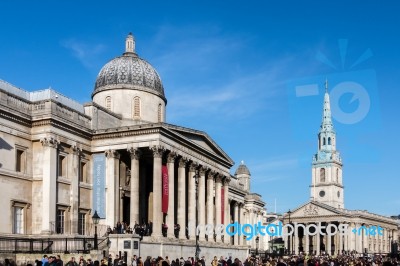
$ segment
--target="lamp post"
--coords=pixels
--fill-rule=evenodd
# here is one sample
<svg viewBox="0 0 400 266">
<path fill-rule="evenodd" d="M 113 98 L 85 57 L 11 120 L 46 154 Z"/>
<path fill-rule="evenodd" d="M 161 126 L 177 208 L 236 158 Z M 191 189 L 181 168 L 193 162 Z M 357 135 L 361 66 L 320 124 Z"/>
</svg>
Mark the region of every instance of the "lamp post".
<svg viewBox="0 0 400 266">
<path fill-rule="evenodd" d="M 198 261 L 199 257 L 200 250 L 198 240 L 197 230 L 198 222 L 198 193 L 199 175 L 198 171 L 197 169 L 194 176 L 195 182 L 195 196 L 196 200 L 195 213 L 195 222 L 196 226 L 195 237 L 195 258 L 196 262 Z"/>
<path fill-rule="evenodd" d="M 293 237 L 288 235 L 288 253 L 291 254 L 291 241 L 292 243 L 291 238 Z M 292 212 L 291 213 L 290 208 L 288 212 L 287 212 L 289 216 L 288 218 L 289 220 L 289 224 L 291 224 L 290 216 Z"/>
<path fill-rule="evenodd" d="M 98 241 L 97 230 L 97 226 L 99 222 L 100 218 L 98 214 L 97 215 L 97 211 L 95 211 L 94 215 L 92 217 L 93 223 L 95 227 L 94 240 L 94 249 L 97 250 L 98 250 Z"/>
<path fill-rule="evenodd" d="M 255 240 L 256 244 L 256 256 L 258 256 L 258 250 L 259 240 L 259 236 L 257 236 Z"/>
</svg>

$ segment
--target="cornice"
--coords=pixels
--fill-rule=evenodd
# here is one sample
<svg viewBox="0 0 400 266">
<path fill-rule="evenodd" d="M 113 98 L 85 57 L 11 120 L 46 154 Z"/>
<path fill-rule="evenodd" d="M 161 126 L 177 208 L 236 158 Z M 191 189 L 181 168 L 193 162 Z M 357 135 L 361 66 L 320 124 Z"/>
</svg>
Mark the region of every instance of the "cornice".
<svg viewBox="0 0 400 266">
<path fill-rule="evenodd" d="M 89 132 L 80 129 L 75 127 L 71 127 L 70 125 L 66 124 L 63 122 L 57 121 L 51 118 L 43 120 L 41 120 L 32 122 L 32 128 L 35 127 L 45 126 L 48 125 L 53 126 L 60 129 L 68 132 L 80 137 L 90 140 L 92 139 L 92 134 Z"/>
</svg>

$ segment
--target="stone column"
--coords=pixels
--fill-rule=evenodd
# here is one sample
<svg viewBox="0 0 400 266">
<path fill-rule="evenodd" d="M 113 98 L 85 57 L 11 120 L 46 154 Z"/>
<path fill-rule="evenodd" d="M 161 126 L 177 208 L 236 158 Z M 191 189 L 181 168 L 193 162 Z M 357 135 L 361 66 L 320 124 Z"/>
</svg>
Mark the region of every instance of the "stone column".
<svg viewBox="0 0 400 266">
<path fill-rule="evenodd" d="M 299 251 L 299 239 L 298 230 L 296 230 L 296 227 L 293 235 L 294 243 L 294 254 L 299 254 L 298 249 Z"/>
<path fill-rule="evenodd" d="M 136 223 L 140 224 L 141 222 L 139 219 L 140 212 L 139 205 L 139 197 L 140 193 L 139 188 L 139 160 L 142 153 L 141 152 L 138 148 L 129 148 L 128 151 L 130 155 L 131 161 L 131 165 L 130 194 L 130 226 L 133 230 L 133 227 Z"/>
<path fill-rule="evenodd" d="M 326 245 L 326 250 L 329 255 L 333 254 L 332 253 L 332 248 L 331 250 L 332 242 L 331 244 L 332 240 L 331 235 L 330 237 L 327 233 L 325 237 L 327 238 Z M 326 225 L 327 226 L 331 223 L 327 222 Z"/>
<path fill-rule="evenodd" d="M 168 213 L 166 219 L 167 227 L 168 225 L 167 237 L 174 238 L 175 212 L 174 213 L 175 203 L 175 196 L 174 198 L 175 192 L 175 184 L 174 182 L 175 178 L 174 173 L 175 175 L 175 160 L 177 156 L 178 155 L 174 152 L 170 152 L 168 155 L 167 159 L 168 177 L 169 182 L 168 183 L 169 190 L 168 195 Z"/>
<path fill-rule="evenodd" d="M 178 174 L 178 208 L 177 221 L 180 226 L 179 239 L 186 239 L 186 234 L 185 230 L 186 226 L 186 165 L 188 161 L 187 159 L 183 157 L 179 159 Z"/>
<path fill-rule="evenodd" d="M 194 162 L 193 162 L 189 165 L 188 182 L 188 223 L 190 223 L 193 225 L 195 225 L 196 203 L 195 192 L 195 182 L 194 175 L 195 177 L 195 172 L 198 166 L 198 164 Z M 189 230 L 188 235 L 189 233 L 189 239 L 195 239 L 195 234 L 196 229 L 195 226 L 189 226 Z"/>
<path fill-rule="evenodd" d="M 226 227 L 230 222 L 230 213 L 229 194 L 229 185 L 230 179 L 229 177 L 225 177 L 223 181 L 224 197 L 223 201 L 224 205 L 224 223 Z M 224 243 L 230 243 L 230 237 L 225 230 L 224 235 Z"/>
<path fill-rule="evenodd" d="M 318 233 L 315 235 L 316 239 L 316 249 L 315 247 L 316 251 L 316 255 L 320 255 L 320 238 L 321 238 L 319 233 Z"/>
<path fill-rule="evenodd" d="M 244 205 L 243 203 L 239 203 L 239 215 L 238 220 L 241 225 L 245 224 L 244 217 Z M 238 236 L 238 244 L 240 245 L 244 245 L 244 242 L 243 235 L 239 235 L 241 236 Z"/>
<path fill-rule="evenodd" d="M 344 237 L 344 251 L 349 251 L 349 236 L 350 235 L 346 234 L 342 237 Z M 347 226 L 350 228 L 350 225 Z"/>
<path fill-rule="evenodd" d="M 71 208 L 70 212 L 71 234 L 78 234 L 78 226 L 79 204 L 79 198 L 80 168 L 80 157 L 82 150 L 75 145 L 74 144 L 71 148 L 70 158 L 71 158 L 70 162 L 71 176 L 71 185 L 70 194 L 71 192 L 70 203 Z"/>
<path fill-rule="evenodd" d="M 356 251 L 359 253 L 363 252 L 362 251 L 362 236 L 363 230 L 360 230 L 360 235 L 356 234 Z M 360 228 L 361 226 L 362 225 L 358 223 L 357 225 L 356 223 L 356 228 Z"/>
<path fill-rule="evenodd" d="M 216 222 L 215 220 L 216 225 L 220 225 L 221 223 L 221 197 L 222 179 L 222 175 L 217 174 L 219 175 L 216 176 L 215 185 L 215 199 L 216 217 Z M 216 242 L 221 242 L 221 235 L 217 235 L 216 238 Z"/>
<path fill-rule="evenodd" d="M 284 240 L 285 250 L 289 250 L 289 244 L 288 241 L 289 243 L 288 239 L 289 239 L 287 235 L 285 233 L 284 238 Z"/>
<path fill-rule="evenodd" d="M 238 216 L 239 216 L 239 206 L 238 202 L 235 202 L 234 205 L 234 222 L 238 222 L 239 224 L 239 220 L 240 220 Z M 240 235 L 236 234 L 234 236 L 234 245 L 237 246 L 239 245 L 239 236 Z"/>
<path fill-rule="evenodd" d="M 206 214 L 205 216 L 205 208 L 206 204 L 205 197 L 205 174 L 206 168 L 204 167 L 200 167 L 199 171 L 199 175 L 198 194 L 198 221 L 200 225 L 205 226 L 206 222 L 205 221 Z M 199 240 L 204 241 L 205 239 L 205 233 L 200 231 Z"/>
<path fill-rule="evenodd" d="M 42 234 L 48 234 L 52 233 L 52 230 L 55 230 L 56 214 L 56 203 L 57 181 L 57 165 L 58 161 L 57 154 L 58 141 L 50 137 L 47 137 L 40 140 L 43 146 L 43 160 L 41 165 L 43 169 L 42 188 L 42 216 L 41 214 L 42 222 Z"/>
<path fill-rule="evenodd" d="M 348 245 L 349 251 L 351 251 L 355 250 L 355 234 L 351 233 L 350 234 L 350 237 L 348 239 Z M 354 229 L 354 223 L 350 223 L 349 228 L 349 232 L 350 232 Z"/>
<path fill-rule="evenodd" d="M 207 175 L 207 201 L 206 206 L 207 220 L 207 224 L 215 225 L 214 224 L 214 202 L 213 204 L 214 198 L 214 178 L 215 172 L 211 171 L 209 171 Z M 208 235 L 208 241 L 213 241 L 213 235 Z"/>
<path fill-rule="evenodd" d="M 106 187 L 107 185 L 106 194 L 106 221 L 107 225 L 113 228 L 116 224 L 119 218 L 117 211 L 119 202 L 119 187 L 118 183 L 119 177 L 119 161 L 120 155 L 117 151 L 113 150 L 107 150 L 105 153 L 107 158 L 106 161 Z"/>
<path fill-rule="evenodd" d="M 250 209 L 249 212 L 248 221 L 249 219 L 249 225 L 250 223 L 253 227 L 254 225 L 254 217 L 255 211 Z M 251 240 L 246 240 L 248 245 L 252 247 L 250 248 L 255 248 L 254 242 L 255 238 L 254 236 Z M 248 231 L 249 232 L 250 228 Z"/>
<path fill-rule="evenodd" d="M 305 245 L 304 250 L 306 254 L 309 254 L 310 250 L 309 249 L 310 244 L 309 241 L 310 236 L 306 235 L 304 235 L 305 239 Z M 305 225 L 306 228 L 308 225 L 307 223 L 303 225 Z"/>
<path fill-rule="evenodd" d="M 161 227 L 162 229 L 163 215 L 161 206 L 162 204 L 162 156 L 165 150 L 162 146 L 153 146 L 151 149 L 153 153 L 153 219 L 152 224 L 153 222 L 152 232 L 153 230 L 152 236 L 157 237 L 162 236 L 162 232 Z"/>
</svg>

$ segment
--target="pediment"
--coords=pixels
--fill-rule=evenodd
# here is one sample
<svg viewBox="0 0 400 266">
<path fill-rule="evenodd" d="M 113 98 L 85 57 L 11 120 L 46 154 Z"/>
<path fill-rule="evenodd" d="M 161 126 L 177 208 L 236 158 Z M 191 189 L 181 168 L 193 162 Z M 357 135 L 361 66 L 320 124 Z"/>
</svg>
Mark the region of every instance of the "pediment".
<svg viewBox="0 0 400 266">
<path fill-rule="evenodd" d="M 306 217 L 311 216 L 326 216 L 339 215 L 343 214 L 340 210 L 326 204 L 318 202 L 312 201 L 311 201 L 304 204 L 297 208 L 291 213 L 291 217 L 296 218 Z"/>
<path fill-rule="evenodd" d="M 205 132 L 173 125 L 169 124 L 164 124 L 164 127 L 172 132 L 177 135 L 183 138 L 188 142 L 222 159 L 229 164 L 233 165 L 234 163 L 232 159 L 225 153 L 211 137 Z"/>
</svg>

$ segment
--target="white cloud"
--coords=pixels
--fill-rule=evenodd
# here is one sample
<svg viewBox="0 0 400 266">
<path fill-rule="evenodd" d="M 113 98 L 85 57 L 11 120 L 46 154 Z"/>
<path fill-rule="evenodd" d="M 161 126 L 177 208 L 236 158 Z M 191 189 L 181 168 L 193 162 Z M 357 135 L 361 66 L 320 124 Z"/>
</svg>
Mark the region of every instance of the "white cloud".
<svg viewBox="0 0 400 266">
<path fill-rule="evenodd" d="M 97 56 L 105 50 L 105 45 L 101 44 L 90 44 L 86 42 L 77 40 L 73 38 L 69 39 L 68 39 L 61 42 L 61 45 L 65 48 L 71 51 L 72 53 L 85 67 L 90 68 L 91 68 L 98 65 L 94 62 Z"/>
</svg>

